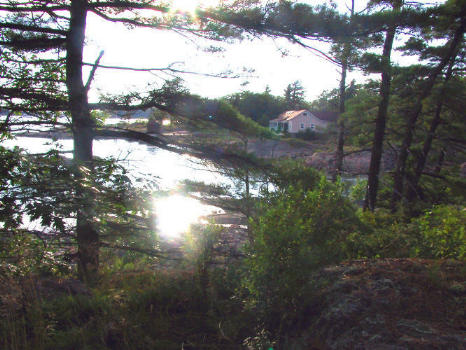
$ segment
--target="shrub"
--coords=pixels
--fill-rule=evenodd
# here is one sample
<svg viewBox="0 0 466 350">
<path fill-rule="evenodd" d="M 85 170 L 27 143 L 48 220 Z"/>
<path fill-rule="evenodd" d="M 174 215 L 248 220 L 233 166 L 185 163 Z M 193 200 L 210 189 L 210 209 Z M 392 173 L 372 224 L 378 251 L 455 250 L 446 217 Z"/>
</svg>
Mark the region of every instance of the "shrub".
<svg viewBox="0 0 466 350">
<path fill-rule="evenodd" d="M 296 135 L 296 137 L 304 140 L 311 141 L 318 139 L 319 134 L 309 128 L 303 131 L 299 131 Z"/>
<path fill-rule="evenodd" d="M 416 246 L 419 238 L 407 232 L 407 223 L 403 221 L 401 217 L 390 213 L 390 211 L 385 209 L 377 209 L 375 212 L 359 210 L 358 215 L 363 225 L 360 230 L 349 235 L 346 242 L 348 258 L 371 258 L 406 257 L 413 256 L 412 247 Z"/>
<path fill-rule="evenodd" d="M 414 229 L 418 232 L 420 239 L 419 245 L 416 249 L 416 255 L 426 258 L 449 258 L 464 259 L 466 255 L 465 225 L 466 221 L 466 208 L 450 205 L 436 206 L 427 212 L 422 216 L 413 220 Z"/>
<path fill-rule="evenodd" d="M 276 334 L 293 324 L 304 310 L 310 293 L 309 278 L 311 272 L 323 266 L 340 261 L 344 256 L 344 238 L 357 227 L 358 221 L 355 210 L 343 194 L 343 187 L 340 183 L 336 185 L 330 183 L 323 177 L 313 189 L 304 189 L 300 186 L 292 187 L 271 195 L 262 204 L 262 214 L 251 222 L 251 229 L 255 239 L 250 248 L 250 254 L 246 262 L 247 272 L 244 283 L 250 293 L 249 306 L 257 310 L 266 329 Z"/>
<path fill-rule="evenodd" d="M 306 190 L 314 188 L 318 184 L 321 179 L 321 173 L 311 167 L 307 166 L 303 161 L 290 159 L 281 159 L 273 162 L 273 167 L 269 174 L 269 181 L 275 186 L 280 189 L 285 189 L 290 186 L 294 186 L 306 191 Z"/>
<path fill-rule="evenodd" d="M 355 258 L 413 257 L 442 259 L 447 258 L 464 259 L 466 250 L 464 222 L 466 222 L 466 212 L 463 207 L 448 205 L 440 205 L 426 211 L 424 215 L 407 220 L 398 214 L 391 214 L 386 210 L 380 209 L 374 212 L 359 212 L 359 217 L 364 225 L 362 230 L 349 235 L 347 240 L 348 256 Z"/>
</svg>

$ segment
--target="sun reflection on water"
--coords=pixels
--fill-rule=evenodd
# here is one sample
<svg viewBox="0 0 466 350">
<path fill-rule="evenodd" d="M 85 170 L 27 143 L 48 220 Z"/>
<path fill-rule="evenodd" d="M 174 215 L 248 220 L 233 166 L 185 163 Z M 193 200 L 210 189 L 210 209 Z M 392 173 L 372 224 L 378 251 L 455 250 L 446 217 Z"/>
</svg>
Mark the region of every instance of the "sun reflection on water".
<svg viewBox="0 0 466 350">
<path fill-rule="evenodd" d="M 182 234 L 188 230 L 190 225 L 194 223 L 201 222 L 202 217 L 209 214 L 213 211 L 213 207 L 205 205 L 195 199 L 177 194 L 166 197 L 154 199 L 154 205 L 155 209 L 157 230 L 161 237 L 167 239 L 178 239 Z"/>
</svg>

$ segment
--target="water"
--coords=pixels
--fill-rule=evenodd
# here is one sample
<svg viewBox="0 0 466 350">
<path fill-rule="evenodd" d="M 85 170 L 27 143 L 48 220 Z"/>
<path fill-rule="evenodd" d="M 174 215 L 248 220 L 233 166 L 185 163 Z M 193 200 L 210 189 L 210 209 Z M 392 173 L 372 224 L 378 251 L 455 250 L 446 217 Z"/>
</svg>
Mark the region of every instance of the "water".
<svg viewBox="0 0 466 350">
<path fill-rule="evenodd" d="M 187 179 L 195 181 L 201 181 L 210 184 L 215 184 L 230 183 L 229 179 L 216 172 L 216 168 L 212 165 L 201 162 L 197 159 L 188 155 L 182 155 L 167 151 L 150 145 L 118 139 L 99 139 L 94 141 L 93 148 L 94 156 L 104 158 L 111 157 L 115 159 L 128 170 L 133 177 L 156 179 L 161 189 L 168 190 L 175 189 L 180 181 Z M 44 153 L 54 147 L 58 147 L 63 153 L 64 157 L 71 158 L 72 154 L 73 143 L 72 139 L 63 139 L 52 143 L 50 139 L 30 137 L 19 137 L 15 139 L 4 141 L 2 144 L 8 147 L 18 146 L 31 153 Z"/>
<path fill-rule="evenodd" d="M 232 184 L 230 179 L 218 173 L 213 165 L 202 163 L 197 159 L 188 155 L 181 155 L 141 143 L 117 139 L 98 139 L 93 142 L 94 156 L 103 158 L 112 157 L 127 169 L 136 186 L 142 184 L 135 179 L 150 180 L 155 180 L 161 190 L 168 190 L 174 193 L 168 197 L 154 200 L 154 211 L 160 215 L 157 221 L 158 232 L 161 236 L 170 240 L 176 239 L 189 228 L 189 224 L 201 221 L 203 217 L 212 213 L 223 212 L 218 208 L 203 204 L 192 198 L 176 193 L 180 181 L 187 179 L 212 184 Z M 7 140 L 1 143 L 6 147 L 18 146 L 30 153 L 38 154 L 46 152 L 53 148 L 59 148 L 64 157 L 72 158 L 73 139 L 65 139 L 54 142 L 47 138 L 19 137 L 13 140 Z M 36 225 L 35 229 L 46 229 Z"/>
<path fill-rule="evenodd" d="M 183 155 L 164 150 L 147 144 L 119 139 L 96 139 L 93 144 L 94 156 L 104 158 L 111 157 L 115 159 L 128 170 L 131 178 L 145 178 L 157 181 L 161 190 L 175 190 L 180 181 L 187 179 L 212 184 L 233 185 L 231 179 L 219 173 L 213 164 L 208 164 L 188 155 Z M 72 158 L 73 139 L 64 139 L 53 142 L 48 138 L 18 137 L 16 139 L 3 141 L 2 144 L 8 147 L 18 146 L 31 153 L 45 153 L 53 147 L 59 147 L 65 157 Z M 350 185 L 354 185 L 358 179 L 365 179 L 367 176 L 344 176 L 342 180 Z M 252 191 L 257 194 L 257 188 Z"/>
<path fill-rule="evenodd" d="M 203 216 L 213 212 L 219 212 L 219 208 L 208 206 L 178 193 L 177 189 L 180 182 L 185 179 L 219 185 L 233 185 L 232 180 L 225 176 L 221 175 L 213 165 L 202 163 L 197 159 L 188 155 L 177 154 L 147 144 L 118 139 L 99 139 L 94 141 L 94 156 L 103 158 L 112 157 L 127 169 L 130 176 L 134 181 L 135 186 L 143 185 L 146 180 L 155 181 L 161 190 L 171 191 L 172 195 L 167 198 L 154 200 L 154 211 L 162 213 L 165 220 L 158 223 L 159 231 L 165 231 L 166 236 L 174 237 L 181 234 L 191 223 L 199 221 Z M 18 146 L 31 153 L 43 153 L 55 146 L 60 149 L 65 157 L 72 158 L 73 139 L 65 139 L 54 142 L 47 138 L 19 137 L 15 139 L 2 142 L 6 147 Z M 342 180 L 353 185 L 357 177 L 347 177 Z M 251 193 L 258 194 L 258 188 L 253 188 Z M 135 179 L 143 179 L 139 182 Z"/>
</svg>

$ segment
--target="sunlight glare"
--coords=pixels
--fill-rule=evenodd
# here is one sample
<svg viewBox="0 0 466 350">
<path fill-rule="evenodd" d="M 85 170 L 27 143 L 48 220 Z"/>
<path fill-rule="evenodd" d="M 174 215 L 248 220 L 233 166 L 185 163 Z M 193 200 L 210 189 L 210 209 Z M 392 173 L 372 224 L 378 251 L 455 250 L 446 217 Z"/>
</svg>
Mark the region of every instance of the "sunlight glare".
<svg viewBox="0 0 466 350">
<path fill-rule="evenodd" d="M 200 217 L 209 213 L 208 207 L 202 204 L 198 201 L 192 198 L 186 197 L 179 195 L 174 195 L 168 197 L 155 199 L 154 203 L 156 214 L 157 229 L 161 237 L 171 239 L 175 239 L 180 237 L 180 235 L 188 230 L 190 225 L 199 221 Z"/>
<path fill-rule="evenodd" d="M 189 14 L 194 15 L 197 8 L 199 7 L 204 8 L 216 6 L 219 2 L 219 0 L 172 0 L 171 2 L 174 10 L 176 10 L 184 12 Z"/>
</svg>

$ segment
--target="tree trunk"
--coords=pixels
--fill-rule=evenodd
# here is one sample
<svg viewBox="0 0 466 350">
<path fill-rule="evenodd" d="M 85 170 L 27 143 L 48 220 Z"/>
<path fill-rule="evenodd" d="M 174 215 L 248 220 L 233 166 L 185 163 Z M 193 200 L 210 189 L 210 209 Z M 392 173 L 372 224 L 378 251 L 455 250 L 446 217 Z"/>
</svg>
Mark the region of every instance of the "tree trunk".
<svg viewBox="0 0 466 350">
<path fill-rule="evenodd" d="M 345 123 L 343 118 L 343 114 L 345 111 L 345 95 L 346 85 L 347 63 L 346 57 L 342 65 L 342 70 L 340 83 L 339 94 L 339 108 L 338 131 L 338 137 L 336 153 L 335 158 L 335 171 L 333 177 L 333 181 L 336 181 L 337 177 L 341 176 L 343 164 L 344 154 L 344 143 Z"/>
<path fill-rule="evenodd" d="M 83 82 L 82 65 L 86 23 L 87 7 L 87 0 L 72 0 L 71 4 L 70 17 L 70 26 L 67 41 L 66 74 L 66 81 L 68 90 L 69 104 L 72 120 L 72 126 L 74 146 L 74 161 L 77 180 L 76 194 L 77 198 L 77 219 L 76 228 L 79 262 L 78 267 L 79 277 L 83 280 L 91 283 L 95 280 L 99 264 L 99 238 L 94 225 L 94 197 L 88 186 L 83 186 L 83 182 L 87 181 L 86 177 L 92 176 L 93 160 L 92 146 L 93 140 L 94 124 L 91 118 L 88 103 L 87 92 Z"/>
<path fill-rule="evenodd" d="M 341 176 L 343 166 L 344 154 L 344 145 L 345 123 L 343 116 L 345 111 L 346 91 L 346 80 L 348 65 L 348 57 L 350 50 L 350 43 L 346 42 L 344 45 L 342 61 L 342 68 L 340 84 L 339 91 L 339 108 L 338 131 L 338 137 L 336 153 L 335 158 L 335 169 L 332 181 L 336 181 L 337 177 Z M 354 15 L 354 0 L 352 0 L 351 17 Z"/>
<path fill-rule="evenodd" d="M 434 169 L 434 174 L 439 175 L 443 165 L 446 153 L 445 147 L 444 149 L 443 147 L 439 155 L 436 166 Z"/>
<path fill-rule="evenodd" d="M 438 76 L 442 71 L 446 65 L 456 54 L 458 46 L 461 45 L 465 28 L 466 18 L 463 16 L 461 23 L 455 32 L 453 39 L 450 41 L 447 53 L 442 59 L 435 69 L 430 73 L 426 84 L 421 93 L 417 98 L 415 106 L 409 116 L 408 122 L 406 126 L 406 132 L 400 149 L 398 155 L 394 175 L 394 185 L 391 204 L 392 210 L 395 210 L 397 204 L 403 196 L 403 187 L 406 170 L 406 163 L 408 156 L 410 147 L 413 139 L 415 127 L 417 120 L 422 111 L 424 99 L 429 96 L 436 80 Z"/>
<path fill-rule="evenodd" d="M 245 187 L 246 205 L 246 215 L 248 223 L 247 228 L 247 232 L 248 238 L 251 244 L 252 244 L 254 239 L 253 238 L 249 223 L 251 216 L 251 205 L 250 182 L 250 174 L 248 166 L 245 171 L 244 178 Z M 247 137 L 244 141 L 244 150 L 247 154 L 248 145 L 248 141 Z"/>
<path fill-rule="evenodd" d="M 379 104 L 377 116 L 375 122 L 375 129 L 368 176 L 368 182 L 365 201 L 364 205 L 364 209 L 368 209 L 372 211 L 375 209 L 378 189 L 380 167 L 383 150 L 383 146 L 386 123 L 389 100 L 391 80 L 391 53 L 397 25 L 391 24 L 386 33 L 384 44 L 382 57 L 383 63 L 382 79 L 380 87 L 380 92 L 381 100 Z M 398 10 L 402 5 L 398 5 L 395 9 Z"/>
<path fill-rule="evenodd" d="M 422 151 L 417 160 L 413 176 L 409 184 L 409 187 L 407 193 L 407 200 L 412 201 L 416 196 L 419 191 L 419 181 L 426 164 L 429 152 L 430 152 L 435 133 L 437 129 L 441 122 L 441 113 L 443 106 L 443 102 L 446 95 L 448 81 L 449 81 L 452 75 L 454 65 L 456 56 L 451 59 L 440 94 L 438 100 L 434 116 L 431 122 L 429 131 L 426 136 L 424 142 Z"/>
</svg>

